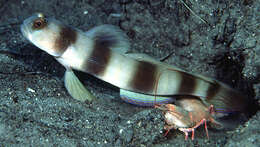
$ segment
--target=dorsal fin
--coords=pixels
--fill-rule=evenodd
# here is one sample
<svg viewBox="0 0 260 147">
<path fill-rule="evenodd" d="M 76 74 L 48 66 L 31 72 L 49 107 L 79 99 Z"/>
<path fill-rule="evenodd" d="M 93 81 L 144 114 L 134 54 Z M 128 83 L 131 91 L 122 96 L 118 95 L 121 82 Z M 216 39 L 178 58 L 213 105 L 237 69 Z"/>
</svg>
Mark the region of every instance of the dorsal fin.
<svg viewBox="0 0 260 147">
<path fill-rule="evenodd" d="M 105 24 L 107 25 L 101 25 L 93 28 L 86 32 L 86 35 L 100 45 L 110 49 L 121 54 L 125 54 L 129 49 L 130 48 L 130 44 L 126 34 L 118 27 L 113 25 L 109 25 Z"/>
</svg>

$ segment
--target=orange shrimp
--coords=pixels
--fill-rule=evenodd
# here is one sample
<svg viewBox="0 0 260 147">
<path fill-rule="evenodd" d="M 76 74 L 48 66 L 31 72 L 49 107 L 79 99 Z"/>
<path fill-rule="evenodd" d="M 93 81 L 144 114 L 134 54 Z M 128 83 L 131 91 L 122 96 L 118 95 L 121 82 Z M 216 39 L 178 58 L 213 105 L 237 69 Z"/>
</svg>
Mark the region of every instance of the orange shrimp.
<svg viewBox="0 0 260 147">
<path fill-rule="evenodd" d="M 210 107 L 206 107 L 199 99 L 193 98 L 182 98 L 177 100 L 176 105 L 172 104 L 168 104 L 156 106 L 156 108 L 157 108 L 163 111 L 164 117 L 166 124 L 164 128 L 165 129 L 167 130 L 165 134 L 166 136 L 170 130 L 174 128 L 184 132 L 185 136 L 185 141 L 186 139 L 187 141 L 189 132 L 192 132 L 192 141 L 194 138 L 194 133 L 196 128 L 203 124 L 205 125 L 205 129 L 207 137 L 209 138 L 208 134 L 207 123 L 209 121 L 218 125 L 220 125 L 220 123 L 216 121 L 213 117 L 214 113 L 214 109 L 212 104 Z"/>
<path fill-rule="evenodd" d="M 163 111 L 164 117 L 166 124 L 163 129 L 167 130 L 164 135 L 165 137 L 172 128 L 177 129 L 185 133 L 185 140 L 189 139 L 188 138 L 189 132 L 192 132 L 192 140 L 194 140 L 194 137 L 195 129 L 204 124 L 207 137 L 209 139 L 208 131 L 207 126 L 207 122 L 209 121 L 213 123 L 221 126 L 222 125 L 213 118 L 215 111 L 213 105 L 210 105 L 208 108 L 202 101 L 202 100 L 193 96 L 179 96 L 176 101 L 176 104 L 164 104 L 160 105 L 156 104 L 156 95 L 158 94 L 155 94 L 155 108 L 157 108 Z M 160 74 L 159 77 L 156 82 L 157 84 L 160 78 Z"/>
</svg>

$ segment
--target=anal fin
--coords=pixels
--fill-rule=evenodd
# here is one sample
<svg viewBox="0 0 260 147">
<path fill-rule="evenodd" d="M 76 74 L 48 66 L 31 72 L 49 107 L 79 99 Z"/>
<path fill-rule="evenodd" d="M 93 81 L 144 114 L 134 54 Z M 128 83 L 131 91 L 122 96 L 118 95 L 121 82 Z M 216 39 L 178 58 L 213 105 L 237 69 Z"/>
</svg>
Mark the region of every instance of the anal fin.
<svg viewBox="0 0 260 147">
<path fill-rule="evenodd" d="M 150 95 L 139 93 L 134 92 L 122 89 L 120 89 L 120 95 L 121 99 L 128 103 L 129 103 L 140 106 L 155 106 L 157 104 L 166 104 L 174 102 L 175 100 L 174 98 L 166 96 L 158 96 Z"/>
<path fill-rule="evenodd" d="M 67 69 L 65 73 L 64 80 L 65 86 L 70 95 L 75 99 L 80 101 L 82 102 L 87 101 L 91 101 L 95 99 L 95 98 L 84 86 L 78 78 L 71 69 Z"/>
</svg>

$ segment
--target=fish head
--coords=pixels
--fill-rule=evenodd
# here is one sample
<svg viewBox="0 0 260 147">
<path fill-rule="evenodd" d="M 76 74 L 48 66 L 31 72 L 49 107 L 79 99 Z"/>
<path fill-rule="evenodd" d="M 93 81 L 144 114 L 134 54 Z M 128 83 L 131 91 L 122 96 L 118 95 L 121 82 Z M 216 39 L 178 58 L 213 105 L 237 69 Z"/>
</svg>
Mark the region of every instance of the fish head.
<svg viewBox="0 0 260 147">
<path fill-rule="evenodd" d="M 50 55 L 58 57 L 59 56 L 63 53 L 59 43 L 60 41 L 60 33 L 62 28 L 64 28 L 64 25 L 60 22 L 53 18 L 49 18 L 45 16 L 45 15 L 41 13 L 37 13 L 26 19 L 25 19 L 21 25 L 21 31 L 24 37 L 28 39 L 34 45 L 50 54 Z"/>
</svg>

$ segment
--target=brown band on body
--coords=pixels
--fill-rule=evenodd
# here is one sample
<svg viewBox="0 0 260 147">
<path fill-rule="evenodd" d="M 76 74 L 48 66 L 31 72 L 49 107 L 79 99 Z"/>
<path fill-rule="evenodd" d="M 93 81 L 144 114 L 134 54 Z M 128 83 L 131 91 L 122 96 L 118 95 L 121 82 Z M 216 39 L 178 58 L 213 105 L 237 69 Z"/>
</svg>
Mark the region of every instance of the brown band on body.
<svg viewBox="0 0 260 147">
<path fill-rule="evenodd" d="M 107 44 L 105 44 L 95 41 L 93 46 L 93 50 L 92 50 L 91 54 L 85 62 L 85 65 L 84 63 L 83 68 L 87 70 L 90 73 L 94 75 L 100 76 L 104 75 L 105 70 L 109 63 L 109 61 L 111 57 L 111 53 L 112 53 Z"/>
<path fill-rule="evenodd" d="M 103 76 L 106 69 L 109 63 L 112 53 L 112 47 L 118 43 L 118 40 L 109 34 L 102 32 L 96 32 L 92 39 L 93 39 L 93 49 L 90 56 L 88 58 L 83 66 L 83 68 L 87 70 L 90 73 L 94 75 L 101 76 Z"/>
<path fill-rule="evenodd" d="M 220 90 L 221 89 L 221 85 L 219 83 L 215 82 L 214 83 L 210 83 L 210 85 L 207 90 L 206 97 L 207 100 L 210 100 L 215 97 Z"/>
<path fill-rule="evenodd" d="M 183 72 L 180 71 L 181 78 L 179 79 L 181 80 L 178 91 L 179 94 L 192 94 L 196 88 L 196 78 L 194 76 L 187 73 Z"/>
<path fill-rule="evenodd" d="M 135 89 L 142 92 L 146 92 L 153 91 L 155 87 L 157 75 L 157 66 L 151 63 L 143 61 L 139 61 L 137 66 L 136 69 L 137 69 L 135 73 L 132 78 L 131 83 L 130 81 L 130 86 Z"/>
<path fill-rule="evenodd" d="M 77 32 L 71 28 L 69 27 L 63 26 L 63 28 L 62 26 L 58 37 L 55 41 L 54 46 L 55 51 L 60 55 L 62 55 L 70 45 L 75 43 L 77 39 Z"/>
</svg>

